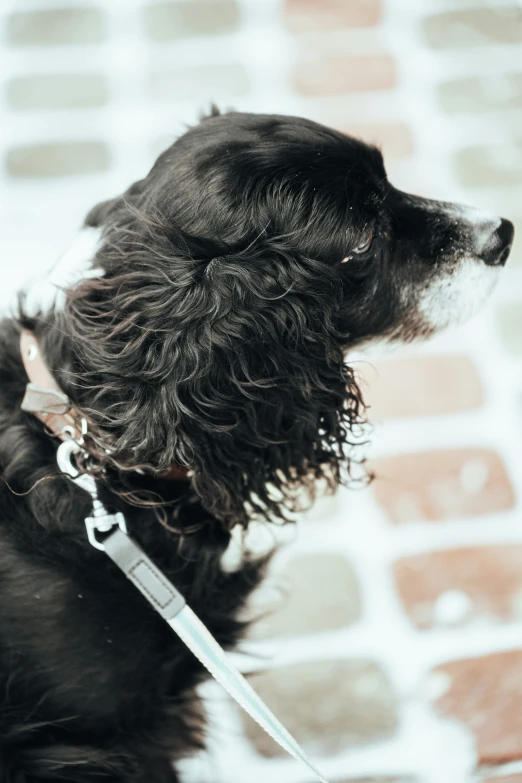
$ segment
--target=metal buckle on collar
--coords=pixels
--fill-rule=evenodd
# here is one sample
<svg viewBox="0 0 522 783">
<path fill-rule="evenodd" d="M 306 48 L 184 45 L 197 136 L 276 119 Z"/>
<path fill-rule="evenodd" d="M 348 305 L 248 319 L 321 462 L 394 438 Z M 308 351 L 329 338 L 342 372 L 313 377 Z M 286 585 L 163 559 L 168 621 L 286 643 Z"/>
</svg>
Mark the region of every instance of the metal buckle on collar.
<svg viewBox="0 0 522 783">
<path fill-rule="evenodd" d="M 90 494 L 93 502 L 93 515 L 85 519 L 88 538 L 92 546 L 100 550 L 105 551 L 104 543 L 97 538 L 97 533 L 107 533 L 116 527 L 126 533 L 127 529 L 124 516 L 121 512 L 109 514 L 98 497 L 98 492 L 96 482 L 93 476 L 86 473 L 81 473 L 73 463 L 73 456 L 81 452 L 81 443 L 71 438 L 62 442 L 57 451 L 57 462 L 61 472 L 71 477 L 75 483 Z"/>
</svg>

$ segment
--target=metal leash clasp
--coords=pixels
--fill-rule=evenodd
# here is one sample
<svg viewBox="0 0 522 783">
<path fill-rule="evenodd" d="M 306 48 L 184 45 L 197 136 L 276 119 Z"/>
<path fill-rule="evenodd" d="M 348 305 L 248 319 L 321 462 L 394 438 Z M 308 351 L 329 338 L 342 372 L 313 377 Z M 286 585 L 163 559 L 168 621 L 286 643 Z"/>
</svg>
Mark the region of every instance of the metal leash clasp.
<svg viewBox="0 0 522 783">
<path fill-rule="evenodd" d="M 57 451 L 57 461 L 60 471 L 71 477 L 75 483 L 91 495 L 93 506 L 92 516 L 86 518 L 85 522 L 88 538 L 92 546 L 100 550 L 105 551 L 104 543 L 97 538 L 97 533 L 109 533 L 115 526 L 127 534 L 127 529 L 125 519 L 122 513 L 109 514 L 103 504 L 99 499 L 96 482 L 93 476 L 86 473 L 81 473 L 73 463 L 73 456 L 82 451 L 81 444 L 72 438 L 62 442 Z"/>
</svg>

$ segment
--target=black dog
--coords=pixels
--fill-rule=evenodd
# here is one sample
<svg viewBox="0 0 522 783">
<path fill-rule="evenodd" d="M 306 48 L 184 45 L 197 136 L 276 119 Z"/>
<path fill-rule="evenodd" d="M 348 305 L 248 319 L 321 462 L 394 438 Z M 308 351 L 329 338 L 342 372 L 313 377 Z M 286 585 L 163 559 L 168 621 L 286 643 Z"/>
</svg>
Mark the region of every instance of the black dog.
<svg viewBox="0 0 522 783">
<path fill-rule="evenodd" d="M 122 196 L 96 206 L 85 220 L 91 236 L 100 237 L 87 265 L 53 301 L 37 300 L 46 285 L 22 298 L 19 318 L 3 320 L 0 330 L 0 688 L 0 781 L 178 781 L 172 762 L 202 746 L 204 720 L 193 688 L 206 676 L 200 665 L 113 564 L 86 541 L 84 518 L 92 512 L 89 496 L 56 471 L 57 444 L 35 416 L 20 409 L 26 382 L 18 341 L 22 327 L 34 331 L 53 375 L 96 434 L 89 442 L 91 468 L 98 469 L 100 492 L 107 507 L 123 511 L 132 534 L 172 580 L 223 646 L 233 647 L 243 630 L 237 614 L 263 573 L 263 562 L 246 561 L 232 574 L 220 565 L 234 525 L 246 526 L 253 516 L 282 521 L 320 481 L 334 490 L 343 477 L 364 407 L 354 374 L 343 358 L 349 349 L 373 341 L 413 341 L 470 315 L 486 300 L 508 255 L 514 232 L 511 223 L 453 205 L 406 195 L 388 184 L 380 152 L 361 142 L 302 118 L 214 112 L 161 155 L 150 173 Z"/>
</svg>

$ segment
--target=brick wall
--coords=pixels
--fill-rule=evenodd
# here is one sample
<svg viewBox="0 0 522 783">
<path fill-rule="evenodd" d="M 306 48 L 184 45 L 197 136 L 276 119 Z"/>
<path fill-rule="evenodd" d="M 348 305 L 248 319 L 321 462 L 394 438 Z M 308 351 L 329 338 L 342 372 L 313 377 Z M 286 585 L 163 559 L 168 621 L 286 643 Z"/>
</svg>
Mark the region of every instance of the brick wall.
<svg viewBox="0 0 522 783">
<path fill-rule="evenodd" d="M 332 781 L 339 783 L 522 783 L 522 363 L 522 257 L 519 240 L 496 296 L 482 315 L 457 332 L 441 336 L 421 350 L 373 363 L 357 358 L 375 423 L 371 456 L 378 477 L 372 488 L 321 501 L 287 538 L 258 602 L 279 607 L 260 623 L 238 659 L 255 684 Z M 0 6 L 0 157 L 0 263 L 5 287 L 0 293 L 2 307 L 28 274 L 39 271 L 66 245 L 89 205 L 118 191 L 143 173 L 154 157 L 210 99 L 245 110 L 302 114 L 382 144 L 392 179 L 398 186 L 437 197 L 460 200 L 504 214 L 522 226 L 522 9 L 514 0 L 182 0 L 167 2 L 141 0 L 5 0 Z M 210 752 L 186 764 L 187 780 L 212 783 L 309 783 L 305 773 L 234 709 L 215 686 L 207 684 Z M 261 536 L 253 531 L 254 546 L 262 546 Z"/>
</svg>

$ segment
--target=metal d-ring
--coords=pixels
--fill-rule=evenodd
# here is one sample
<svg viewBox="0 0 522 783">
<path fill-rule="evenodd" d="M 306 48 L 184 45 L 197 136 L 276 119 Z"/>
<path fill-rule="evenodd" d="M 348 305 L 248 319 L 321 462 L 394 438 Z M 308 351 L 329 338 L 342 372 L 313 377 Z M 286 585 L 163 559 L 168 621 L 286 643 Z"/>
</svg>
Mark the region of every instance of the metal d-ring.
<svg viewBox="0 0 522 783">
<path fill-rule="evenodd" d="M 88 423 L 85 417 L 82 417 L 80 423 L 80 430 L 81 432 L 80 437 L 77 437 L 77 427 L 73 425 L 68 424 L 63 426 L 61 430 L 61 434 L 69 440 L 72 440 L 78 444 L 78 445 L 83 446 L 85 442 L 85 437 L 88 432 Z"/>
<path fill-rule="evenodd" d="M 104 546 L 96 537 L 97 532 L 108 533 L 116 526 L 126 533 L 127 529 L 124 516 L 120 511 L 115 514 L 109 514 L 98 497 L 98 492 L 96 482 L 93 476 L 87 473 L 81 473 L 73 462 L 73 456 L 82 451 L 81 444 L 71 438 L 61 443 L 57 451 L 57 461 L 60 471 L 68 476 L 80 487 L 91 495 L 93 506 L 93 514 L 85 519 L 88 538 L 93 547 L 104 551 Z"/>
</svg>

